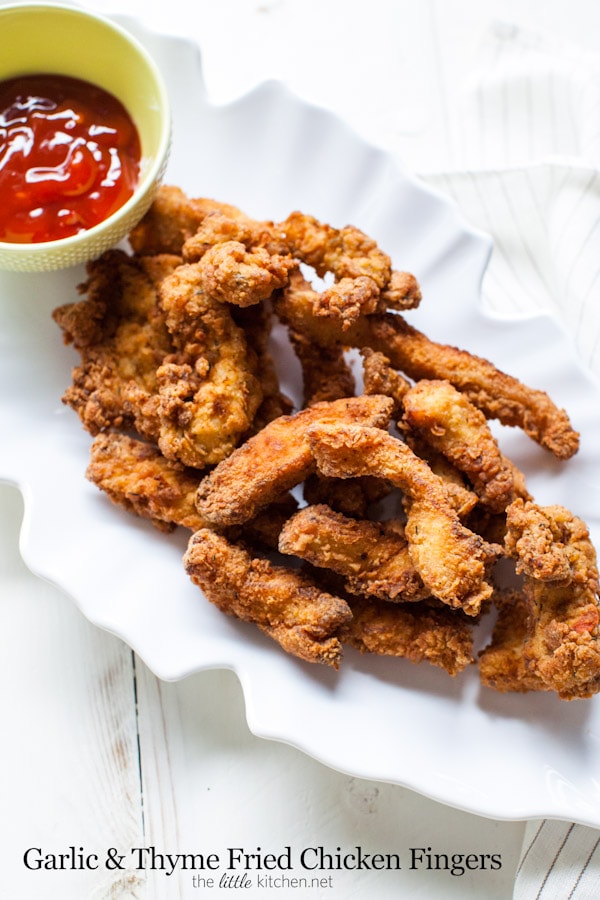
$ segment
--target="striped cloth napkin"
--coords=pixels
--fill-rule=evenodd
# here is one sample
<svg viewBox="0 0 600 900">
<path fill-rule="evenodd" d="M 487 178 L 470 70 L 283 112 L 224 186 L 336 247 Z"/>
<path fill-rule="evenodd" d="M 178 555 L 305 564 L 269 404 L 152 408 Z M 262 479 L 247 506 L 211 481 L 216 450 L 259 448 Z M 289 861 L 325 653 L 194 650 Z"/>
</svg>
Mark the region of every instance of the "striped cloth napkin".
<svg viewBox="0 0 600 900">
<path fill-rule="evenodd" d="M 482 60 L 460 100 L 446 96 L 446 141 L 442 171 L 420 172 L 422 178 L 453 198 L 469 221 L 494 237 L 494 250 L 483 284 L 483 300 L 495 314 L 513 316 L 548 310 L 560 319 L 574 342 L 583 364 L 600 377 L 600 57 L 552 36 L 533 33 L 512 24 L 499 23 L 492 25 L 482 50 Z M 600 897 L 600 831 L 568 822 L 537 820 L 527 823 L 514 889 L 514 900 L 586 900 Z"/>
<path fill-rule="evenodd" d="M 494 237 L 494 250 L 483 288 L 483 300 L 493 312 L 512 316 L 542 311 L 555 313 L 574 340 L 581 362 L 600 377 L 600 56 L 555 39 L 500 22 L 491 28 L 483 46 L 481 64 L 461 97 L 446 97 L 447 119 L 444 171 L 421 173 L 423 178 L 454 198 L 470 222 Z"/>
</svg>

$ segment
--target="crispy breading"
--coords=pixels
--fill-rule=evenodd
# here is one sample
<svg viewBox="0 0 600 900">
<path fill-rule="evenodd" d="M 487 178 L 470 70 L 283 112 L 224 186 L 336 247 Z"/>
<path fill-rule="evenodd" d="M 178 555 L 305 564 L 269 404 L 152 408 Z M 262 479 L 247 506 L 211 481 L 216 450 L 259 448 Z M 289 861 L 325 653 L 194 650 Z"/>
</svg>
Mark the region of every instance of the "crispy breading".
<svg viewBox="0 0 600 900">
<path fill-rule="evenodd" d="M 153 410 L 159 424 L 157 442 L 164 455 L 195 467 L 201 467 L 217 463 L 231 453 L 251 427 L 255 414 L 263 399 L 256 358 L 250 351 L 243 331 L 235 323 L 228 306 L 209 296 L 203 289 L 197 264 L 185 264 L 177 267 L 159 286 L 160 304 L 165 313 L 167 325 L 176 344 L 176 353 L 165 359 L 157 371 L 158 392 L 153 401 Z"/>
<path fill-rule="evenodd" d="M 253 436 L 224 460 L 201 481 L 197 496 L 197 508 L 203 518 L 219 527 L 242 523 L 252 518 L 275 497 L 301 483 L 315 468 L 308 437 L 309 428 L 317 422 L 360 422 L 381 428 L 387 427 L 392 404 L 388 397 L 366 396 L 316 404 L 293 415 L 281 417 L 271 422 L 257 434 Z"/>
<path fill-rule="evenodd" d="M 241 243 L 249 250 L 262 248 L 272 255 L 289 255 L 289 248 L 282 231 L 274 222 L 255 220 L 238 211 L 235 215 L 228 215 L 223 211 L 217 210 L 206 215 L 193 235 L 186 240 L 182 248 L 182 256 L 186 262 L 199 261 L 210 248 L 222 243 L 233 241 Z"/>
<path fill-rule="evenodd" d="M 108 495 L 113 502 L 140 517 L 150 519 L 159 530 L 170 531 L 179 524 L 193 531 L 205 526 L 195 507 L 195 496 L 201 473 L 163 456 L 156 446 L 120 433 L 98 434 L 92 443 L 90 460 L 86 473 L 87 478 Z"/>
<path fill-rule="evenodd" d="M 190 199 L 179 187 L 163 184 L 159 188 L 152 204 L 143 218 L 133 229 L 129 236 L 129 241 L 135 253 L 139 255 L 153 255 L 165 253 L 181 254 L 184 242 L 195 233 L 208 214 L 215 212 L 222 212 L 231 218 L 243 215 L 235 206 L 206 198 Z"/>
<path fill-rule="evenodd" d="M 314 423 L 308 430 L 308 439 L 319 470 L 326 475 L 340 477 L 375 475 L 391 482 L 405 494 L 407 512 L 406 533 L 409 543 L 409 553 L 416 570 L 432 595 L 453 608 L 460 608 L 470 615 L 478 615 L 483 602 L 490 597 L 493 588 L 485 582 L 486 573 L 493 551 L 481 538 L 462 525 L 450 501 L 443 482 L 406 444 L 384 431 L 360 425 L 346 425 L 340 422 L 333 424 Z"/>
<path fill-rule="evenodd" d="M 403 399 L 403 422 L 423 440 L 446 457 L 457 469 L 465 474 L 481 502 L 495 512 L 502 512 L 515 497 L 514 466 L 505 459 L 483 413 L 473 405 L 467 397 L 446 381 L 423 379 L 406 392 Z"/>
<path fill-rule="evenodd" d="M 507 511 L 505 547 L 508 555 L 516 559 L 516 571 L 541 580 L 569 582 L 588 570 L 586 562 L 581 566 L 580 555 L 588 552 L 586 525 L 560 505 L 542 507 L 532 501 L 526 502 L 520 498 L 512 503 Z"/>
<path fill-rule="evenodd" d="M 420 286 L 415 276 L 411 273 L 397 270 L 393 270 L 389 281 L 385 288 L 380 292 L 379 311 L 390 309 L 399 311 L 417 308 L 421 302 L 422 296 Z"/>
<path fill-rule="evenodd" d="M 343 348 L 339 345 L 325 348 L 320 347 L 300 332 L 289 328 L 289 336 L 292 347 L 300 363 L 303 382 L 303 406 L 309 406 L 319 402 L 335 400 L 355 395 L 356 387 L 355 378 L 345 356 Z"/>
<path fill-rule="evenodd" d="M 348 328 L 364 314 L 372 313 L 378 308 L 380 292 L 375 282 L 369 276 L 361 276 L 354 278 L 345 277 L 341 279 L 317 294 L 318 300 L 313 309 L 315 317 L 328 317 L 336 319 L 340 322 L 343 330 Z"/>
<path fill-rule="evenodd" d="M 389 283 L 391 275 L 391 264 L 390 257 L 381 251 L 374 240 L 354 226 L 347 226 L 339 229 L 318 221 L 315 217 L 294 211 L 278 226 L 283 233 L 293 255 L 314 269 L 321 278 L 332 272 L 337 280 L 367 277 L 372 280 L 379 291 L 383 290 Z"/>
<path fill-rule="evenodd" d="M 455 676 L 473 662 L 473 636 L 472 623 L 467 618 L 445 608 L 437 608 L 425 602 L 421 602 L 408 605 L 392 604 L 376 599 L 355 598 L 351 602 L 352 620 L 341 628 L 340 635 L 343 643 L 353 646 L 362 652 L 404 658 L 414 663 L 426 662 L 444 669 L 450 676 Z"/>
<path fill-rule="evenodd" d="M 54 318 L 63 330 L 65 342 L 72 342 L 81 355 L 81 364 L 74 369 L 72 386 L 65 392 L 64 401 L 77 411 L 86 429 L 94 435 L 110 428 L 135 431 L 141 436 L 157 443 L 166 457 L 196 468 L 216 463 L 231 451 L 248 431 L 263 397 L 255 355 L 249 350 L 243 331 L 234 323 L 228 306 L 208 297 L 199 286 L 196 267 L 181 265 L 178 257 L 131 258 L 121 251 L 111 251 L 89 266 L 85 300 L 56 309 Z"/>
<path fill-rule="evenodd" d="M 330 569 L 343 577 L 346 590 L 353 594 L 377 597 L 392 602 L 422 600 L 428 593 L 411 560 L 403 525 L 398 521 L 377 522 L 349 518 L 322 504 L 302 508 L 285 523 L 280 534 L 278 548 L 284 554 L 295 555 L 316 567 Z"/>
<path fill-rule="evenodd" d="M 447 458 L 414 435 L 410 435 L 406 441 L 415 454 L 426 462 L 432 472 L 442 479 L 450 502 L 460 518 L 467 524 L 469 518 L 478 505 L 479 499 L 472 489 L 467 486 L 464 476 Z M 472 528 L 469 524 L 470 529 L 482 533 L 476 528 Z M 408 435 L 404 435 L 405 440 Z"/>
<path fill-rule="evenodd" d="M 303 486 L 303 498 L 306 503 L 314 505 L 325 504 L 334 510 L 348 516 L 356 518 L 366 518 L 370 507 L 387 497 L 393 490 L 393 486 L 384 480 L 371 476 L 365 476 L 360 478 L 346 479 L 327 477 L 318 472 L 314 472 L 305 479 Z"/>
<path fill-rule="evenodd" d="M 505 425 L 520 427 L 528 435 L 561 459 L 569 459 L 579 448 L 579 436 L 572 426 L 566 412 L 558 408 L 545 392 L 526 386 L 517 379 L 496 368 L 490 361 L 453 346 L 436 343 L 412 326 L 399 314 L 375 314 L 362 316 L 345 331 L 335 319 L 316 318 L 312 308 L 318 299 L 301 277 L 291 276 L 289 285 L 277 297 L 275 311 L 285 323 L 309 336 L 319 345 L 327 346 L 338 343 L 359 348 L 368 347 L 385 355 L 393 367 L 415 381 L 425 378 L 447 380 L 463 393 L 489 418 L 497 419 Z"/>
<path fill-rule="evenodd" d="M 512 518 L 507 537 L 508 551 L 517 557 L 517 568 L 524 573 L 522 588 L 497 597 L 498 618 L 490 644 L 483 652 L 479 661 L 482 683 L 501 691 L 555 691 L 562 700 L 590 697 L 600 690 L 600 613 L 598 572 L 596 554 L 584 522 L 560 506 L 541 507 L 518 500 L 514 503 L 519 513 Z"/>
<path fill-rule="evenodd" d="M 155 420 L 147 416 L 139 403 L 132 402 L 135 391 L 146 400 L 158 390 L 157 370 L 166 356 L 173 351 L 173 343 L 165 322 L 165 317 L 158 303 L 156 279 L 174 270 L 180 260 L 171 256 L 155 258 L 149 263 L 144 259 L 132 259 L 121 250 L 113 250 L 88 265 L 88 279 L 80 290 L 87 295 L 81 301 L 64 305 L 54 310 L 53 317 L 62 330 L 65 343 L 71 343 L 80 354 L 81 362 L 73 371 L 73 382 L 63 396 L 63 401 L 77 412 L 85 428 L 93 435 L 112 427 L 137 430 L 143 436 L 154 438 L 157 432 Z"/>
<path fill-rule="evenodd" d="M 197 263 L 201 287 L 210 296 L 220 301 L 244 307 L 258 303 L 271 297 L 274 291 L 283 287 L 287 282 L 290 272 L 297 267 L 297 262 L 290 256 L 270 254 L 263 246 L 248 251 L 244 245 L 237 241 L 228 241 L 211 246 Z"/>
<path fill-rule="evenodd" d="M 349 621 L 353 614 L 345 601 L 322 590 L 304 573 L 278 566 L 265 559 L 252 556 L 246 549 L 207 529 L 201 529 L 192 536 L 184 557 L 185 568 L 192 581 L 201 588 L 207 598 L 224 612 L 255 624 L 290 653 L 306 661 L 326 664 L 337 668 L 342 657 L 342 646 L 337 635 L 340 626 Z"/>
<path fill-rule="evenodd" d="M 374 351 L 369 347 L 365 347 L 360 350 L 363 361 L 363 388 L 365 394 L 381 394 L 391 397 L 394 401 L 393 417 L 397 419 L 401 416 L 403 409 L 403 398 L 412 385 L 407 379 L 391 366 L 389 360 L 382 353 Z M 313 351 L 318 353 L 318 347 Z M 334 344 L 334 348 L 340 345 Z"/>
<path fill-rule="evenodd" d="M 231 311 L 235 323 L 243 331 L 249 350 L 253 353 L 256 360 L 256 376 L 260 384 L 262 399 L 254 417 L 250 431 L 254 433 L 279 416 L 292 414 L 293 408 L 293 401 L 281 391 L 278 373 L 270 347 L 270 340 L 274 318 L 269 304 L 262 303 L 247 307 L 233 307 Z"/>
</svg>

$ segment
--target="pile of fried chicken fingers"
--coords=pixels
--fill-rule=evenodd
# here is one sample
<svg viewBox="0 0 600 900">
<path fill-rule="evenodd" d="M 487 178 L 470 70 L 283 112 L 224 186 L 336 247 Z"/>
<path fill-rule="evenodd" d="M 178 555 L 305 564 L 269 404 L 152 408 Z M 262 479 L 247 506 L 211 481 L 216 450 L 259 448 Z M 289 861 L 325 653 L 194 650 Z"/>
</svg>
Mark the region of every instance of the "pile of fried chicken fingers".
<svg viewBox="0 0 600 900">
<path fill-rule="evenodd" d="M 393 269 L 390 257 L 355 226 L 337 228 L 297 211 L 280 223 L 254 220 L 232 205 L 204 198 L 192 199 L 175 186 L 163 186 L 146 216 L 130 235 L 130 248 L 111 250 L 90 264 L 80 300 L 55 309 L 54 320 L 81 357 L 63 399 L 93 438 L 87 476 L 117 505 L 167 531 L 179 526 L 191 532 L 183 563 L 192 582 L 224 613 L 252 623 L 296 658 L 339 668 L 345 645 L 369 653 L 434 664 L 453 676 L 477 664 L 483 685 L 503 692 L 552 691 L 561 699 L 589 698 L 600 690 L 600 605 L 596 555 L 586 524 L 562 506 L 539 506 L 529 492 L 524 474 L 502 452 L 489 420 L 520 429 L 549 453 L 565 462 L 578 451 L 579 437 L 566 414 L 544 391 L 532 388 L 468 351 L 437 343 L 408 323 L 409 314 L 423 299 L 415 276 Z M 270 349 L 273 325 L 286 328 L 291 363 L 302 373 L 303 397 L 297 407 L 280 389 L 280 372 Z M 488 614 L 494 623 L 488 645 L 475 653 L 475 631 Z M 495 573 L 499 563 L 512 569 L 511 587 L 502 587 Z"/>
</svg>

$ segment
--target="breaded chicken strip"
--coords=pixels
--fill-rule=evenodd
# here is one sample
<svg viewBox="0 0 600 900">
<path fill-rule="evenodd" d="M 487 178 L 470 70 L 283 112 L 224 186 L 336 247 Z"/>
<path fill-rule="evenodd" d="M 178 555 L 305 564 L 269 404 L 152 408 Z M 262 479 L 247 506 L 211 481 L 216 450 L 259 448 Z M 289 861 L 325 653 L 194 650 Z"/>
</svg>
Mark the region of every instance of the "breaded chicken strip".
<svg viewBox="0 0 600 900">
<path fill-rule="evenodd" d="M 72 386 L 66 390 L 63 400 L 77 411 L 86 429 L 94 435 L 110 428 L 137 431 L 139 435 L 157 443 L 164 455 L 198 469 L 217 462 L 229 453 L 248 431 L 264 396 L 256 373 L 257 359 L 249 350 L 243 331 L 234 322 L 227 306 L 209 298 L 199 286 L 196 268 L 179 264 L 178 257 L 130 258 L 121 251 L 111 251 L 90 265 L 86 300 L 57 309 L 53 316 L 63 330 L 65 342 L 72 342 L 81 355 L 81 365 L 74 370 Z"/>
<path fill-rule="evenodd" d="M 411 560 L 403 525 L 397 521 L 378 522 L 352 519 L 322 505 L 304 507 L 285 523 L 279 537 L 279 551 L 284 554 L 297 556 L 316 567 L 329 569 L 343 577 L 345 588 L 348 592 L 394 602 L 419 600 L 429 595 Z"/>
<path fill-rule="evenodd" d="M 374 351 L 367 346 L 361 349 L 361 355 L 363 359 L 363 376 L 364 394 L 381 394 L 391 397 L 394 401 L 393 417 L 397 419 L 401 416 L 403 409 L 403 398 L 411 386 L 410 382 L 396 370 L 392 368 L 388 359 L 382 353 Z M 319 352 L 317 347 L 314 352 Z M 339 347 L 336 343 L 333 347 Z"/>
<path fill-rule="evenodd" d="M 242 216 L 241 212 L 232 205 L 205 198 L 190 199 L 180 188 L 169 185 L 161 185 L 151 206 L 139 224 L 135 226 L 129 236 L 129 241 L 135 253 L 139 255 L 174 254 L 180 255 L 185 241 L 195 233 L 208 214 L 220 212 L 231 217 Z"/>
<path fill-rule="evenodd" d="M 262 631 L 274 639 L 288 652 L 306 661 L 329 665 L 337 669 L 342 655 L 342 646 L 337 635 L 339 628 L 351 619 L 352 613 L 346 601 L 323 591 L 305 574 L 275 565 L 265 559 L 253 557 L 242 547 L 207 529 L 202 529 L 192 536 L 184 557 L 185 568 L 194 584 L 199 586 L 207 598 L 225 613 L 256 624 Z"/>
<path fill-rule="evenodd" d="M 481 502 L 493 512 L 502 512 L 515 497 L 519 484 L 515 484 L 513 464 L 505 459 L 483 413 L 463 394 L 446 381 L 424 379 L 416 384 L 404 395 L 403 402 L 404 409 L 403 420 L 413 432 L 450 461 L 457 469 L 465 474 Z M 410 433 L 407 438 L 410 444 Z"/>
<path fill-rule="evenodd" d="M 349 226 L 339 229 L 320 222 L 315 217 L 294 211 L 278 227 L 284 234 L 292 254 L 304 263 L 314 268 L 319 276 L 323 277 L 328 273 L 332 273 L 338 281 L 345 278 L 353 280 L 366 277 L 371 280 L 379 291 L 385 289 L 390 282 L 391 272 L 391 262 L 389 256 L 381 251 L 374 240 L 355 227 Z"/>
<path fill-rule="evenodd" d="M 413 380 L 428 379 L 447 380 L 463 393 L 489 418 L 497 419 L 505 425 L 518 426 L 533 439 L 562 459 L 570 458 L 579 448 L 579 435 L 573 428 L 565 411 L 557 407 L 545 392 L 528 387 L 515 378 L 499 370 L 489 361 L 452 346 L 436 343 L 410 325 L 398 314 L 363 315 L 346 330 L 334 319 L 317 318 L 314 314 L 314 305 L 318 300 L 310 286 L 300 275 L 290 277 L 290 285 L 277 296 L 275 311 L 285 323 L 311 337 L 316 344 L 327 346 L 338 343 L 359 348 L 368 347 L 385 355 L 392 365 Z"/>
<path fill-rule="evenodd" d="M 160 531 L 170 531 L 179 525 L 195 532 L 207 525 L 195 509 L 195 496 L 202 473 L 165 458 L 156 446 L 117 432 L 98 435 L 92 443 L 90 461 L 86 474 L 89 480 L 106 493 L 113 503 L 142 518 L 149 519 Z M 227 536 L 232 539 L 242 539 L 261 548 L 276 550 L 281 529 L 286 520 L 297 511 L 297 502 L 290 493 L 276 499 L 252 520 L 244 525 L 243 534 L 236 528 L 228 529 Z"/>
<path fill-rule="evenodd" d="M 92 443 L 90 461 L 86 473 L 87 478 L 108 495 L 113 502 L 140 517 L 150 519 L 159 530 L 172 531 L 178 524 L 194 531 L 205 526 L 195 507 L 195 495 L 201 475 L 198 471 L 189 468 L 176 461 L 166 459 L 155 445 L 118 433 L 99 434 Z"/>
<path fill-rule="evenodd" d="M 516 500 L 514 517 L 509 510 L 508 550 L 517 560 L 517 568 L 524 573 L 522 590 L 507 593 L 496 598 L 498 618 L 489 647 L 483 651 L 480 661 L 481 683 L 502 691 L 554 691 L 564 700 L 589 697 L 600 691 L 600 614 L 598 572 L 596 554 L 584 522 L 561 506 L 542 507 Z"/>
<path fill-rule="evenodd" d="M 347 422 L 363 423 L 380 428 L 387 428 L 392 402 L 387 398 L 376 396 L 368 397 L 364 396 L 317 404 L 292 416 L 285 416 L 273 421 L 242 445 L 203 479 L 198 489 L 197 508 L 201 516 L 215 526 L 222 527 L 246 522 L 273 499 L 302 482 L 315 468 L 308 437 L 309 428 L 316 423 Z"/>
<path fill-rule="evenodd" d="M 235 324 L 228 306 L 209 296 L 203 289 L 201 275 L 196 264 L 186 264 L 177 267 L 159 286 L 160 304 L 175 346 L 175 353 L 164 359 L 156 374 L 158 385 L 157 396 L 150 398 L 146 408 L 156 416 L 157 443 L 165 455 L 197 468 L 217 463 L 231 453 L 252 426 L 254 417 L 263 399 L 256 358 L 250 351 L 243 331 Z"/>
<path fill-rule="evenodd" d="M 426 661 L 445 670 L 454 677 L 473 662 L 473 638 L 472 623 L 459 613 L 422 602 L 408 605 L 387 603 L 376 599 L 355 598 L 351 601 L 352 619 L 339 631 L 342 642 L 356 648 L 362 652 L 404 658 L 414 663 Z"/>
<path fill-rule="evenodd" d="M 173 342 L 157 298 L 157 284 L 175 269 L 179 262 L 178 257 L 166 256 L 133 260 L 120 250 L 112 250 L 88 265 L 88 281 L 80 288 L 87 296 L 83 300 L 56 308 L 53 317 L 62 330 L 65 343 L 72 343 L 81 356 L 81 364 L 73 370 L 73 384 L 64 392 L 63 401 L 77 412 L 85 428 L 93 435 L 112 427 L 137 430 L 143 436 L 154 438 L 158 430 L 154 416 L 149 417 L 140 404 L 133 401 L 134 393 L 146 399 L 158 391 L 157 369 L 173 350 Z"/>
<path fill-rule="evenodd" d="M 325 348 L 315 345 L 311 339 L 293 329 L 289 329 L 289 336 L 292 347 L 300 363 L 303 382 L 303 406 L 309 406 L 319 402 L 336 400 L 346 397 L 354 396 L 356 387 L 355 378 L 345 356 L 343 348 L 339 345 Z"/>
<path fill-rule="evenodd" d="M 407 517 L 406 530 L 411 560 L 429 592 L 435 597 L 454 608 L 462 608 L 468 615 L 477 616 L 483 602 L 490 597 L 493 588 L 485 581 L 486 569 L 495 551 L 483 539 L 462 525 L 451 503 L 443 482 L 406 444 L 380 429 L 354 425 L 314 423 L 308 430 L 308 440 L 319 470 L 325 475 L 350 478 L 370 474 L 386 479 L 406 494 Z"/>
</svg>

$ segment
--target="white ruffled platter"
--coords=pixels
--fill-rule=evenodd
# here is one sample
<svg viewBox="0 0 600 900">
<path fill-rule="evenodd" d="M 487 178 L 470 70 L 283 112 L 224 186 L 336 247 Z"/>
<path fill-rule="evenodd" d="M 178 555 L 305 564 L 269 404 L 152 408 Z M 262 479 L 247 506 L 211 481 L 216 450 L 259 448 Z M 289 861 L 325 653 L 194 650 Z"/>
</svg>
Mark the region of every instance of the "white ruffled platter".
<svg viewBox="0 0 600 900">
<path fill-rule="evenodd" d="M 234 670 L 243 685 L 249 727 L 258 736 L 290 743 L 330 767 L 360 777 L 400 784 L 452 806 L 494 818 L 558 817 L 600 827 L 600 790 L 595 763 L 600 741 L 600 699 L 563 703 L 552 695 L 501 695 L 480 686 L 476 666 L 454 679 L 434 667 L 346 652 L 339 673 L 290 658 L 254 627 L 225 616 L 207 602 L 186 576 L 181 561 L 188 535 L 180 531 L 168 536 L 117 508 L 84 478 L 91 440 L 74 413 L 60 402 L 76 358 L 50 317 L 55 306 L 76 299 L 83 269 L 41 275 L 5 273 L 0 276 L 0 478 L 19 487 L 26 502 L 20 549 L 31 570 L 66 591 L 90 621 L 124 639 L 162 680 L 175 680 L 197 671 L 218 667 Z M 600 391 L 578 364 L 568 338 L 549 316 L 510 321 L 492 318 L 481 309 L 480 286 L 490 252 L 490 240 L 470 230 L 452 205 L 419 183 L 391 157 L 364 142 L 333 115 L 302 102 L 277 83 L 266 83 L 229 106 L 212 106 L 205 95 L 198 49 L 185 41 L 148 32 L 136 21 L 121 20 L 150 50 L 165 74 L 174 110 L 174 143 L 167 179 L 193 196 L 209 196 L 237 205 L 253 216 L 278 220 L 298 208 L 336 226 L 352 223 L 374 237 L 399 268 L 415 272 L 423 291 L 423 304 L 408 319 L 436 340 L 466 348 L 552 396 L 569 414 L 583 441 L 578 456 L 561 464 L 519 432 L 497 428 L 502 448 L 525 471 L 531 492 L 541 503 L 563 503 L 587 521 L 596 545 L 600 548 Z M 283 389 L 294 395 L 297 375 L 293 368 L 283 374 Z"/>
</svg>

